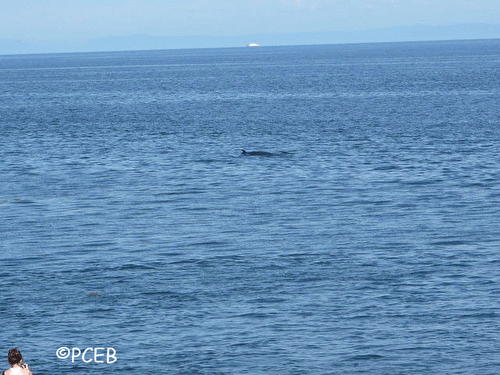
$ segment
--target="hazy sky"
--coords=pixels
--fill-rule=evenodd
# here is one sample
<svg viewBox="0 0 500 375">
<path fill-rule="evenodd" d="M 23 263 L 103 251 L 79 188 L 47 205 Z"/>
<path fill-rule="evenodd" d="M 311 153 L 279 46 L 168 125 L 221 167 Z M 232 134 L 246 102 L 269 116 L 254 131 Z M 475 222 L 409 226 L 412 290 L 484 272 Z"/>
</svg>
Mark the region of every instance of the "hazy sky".
<svg viewBox="0 0 500 375">
<path fill-rule="evenodd" d="M 17 0 L 3 2 L 0 6 L 0 38 L 30 39 L 34 40 L 76 38 L 92 38 L 108 36 L 124 36 L 136 34 L 147 34 L 161 36 L 196 35 L 225 35 L 229 36 L 251 34 L 308 32 L 325 31 L 345 31 L 411 25 L 446 25 L 466 23 L 487 23 L 500 24 L 500 0 L 287 0 L 165 0 Z"/>
</svg>

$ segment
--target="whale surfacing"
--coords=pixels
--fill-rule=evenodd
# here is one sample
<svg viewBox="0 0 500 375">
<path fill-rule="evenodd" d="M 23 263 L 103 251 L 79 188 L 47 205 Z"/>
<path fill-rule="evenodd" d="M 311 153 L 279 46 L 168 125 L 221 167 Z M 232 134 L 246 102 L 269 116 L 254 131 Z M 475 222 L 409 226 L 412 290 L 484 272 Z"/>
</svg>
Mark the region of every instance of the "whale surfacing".
<svg viewBox="0 0 500 375">
<path fill-rule="evenodd" d="M 248 152 L 242 149 L 242 155 L 253 156 L 276 156 L 276 154 L 268 152 L 260 151 L 252 151 Z"/>
</svg>

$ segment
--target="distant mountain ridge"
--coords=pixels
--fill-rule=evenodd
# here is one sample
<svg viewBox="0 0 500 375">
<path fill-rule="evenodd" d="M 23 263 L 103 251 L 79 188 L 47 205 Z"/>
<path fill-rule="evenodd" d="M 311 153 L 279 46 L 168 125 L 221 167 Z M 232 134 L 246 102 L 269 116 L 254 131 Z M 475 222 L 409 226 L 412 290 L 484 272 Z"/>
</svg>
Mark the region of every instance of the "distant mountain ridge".
<svg viewBox="0 0 500 375">
<path fill-rule="evenodd" d="M 257 43 L 262 46 L 294 45 L 329 44 L 387 42 L 410 41 L 451 40 L 470 39 L 495 39 L 500 38 L 500 25 L 494 24 L 462 24 L 447 26 L 434 26 L 418 25 L 354 31 L 332 31 L 304 33 L 260 34 L 229 36 L 164 36 L 142 35 L 116 36 L 97 38 L 85 40 L 57 40 L 27 41 L 7 39 L 0 39 L 0 55 L 17 54 L 48 53 L 113 51 L 144 50 L 169 49 L 241 47 L 243 47 L 251 43 Z"/>
</svg>

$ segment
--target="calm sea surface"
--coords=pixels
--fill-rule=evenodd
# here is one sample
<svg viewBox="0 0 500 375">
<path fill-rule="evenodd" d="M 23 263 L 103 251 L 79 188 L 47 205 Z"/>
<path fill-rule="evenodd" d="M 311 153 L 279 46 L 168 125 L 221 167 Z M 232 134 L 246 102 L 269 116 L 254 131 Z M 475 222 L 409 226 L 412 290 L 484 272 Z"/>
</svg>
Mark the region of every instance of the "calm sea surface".
<svg viewBox="0 0 500 375">
<path fill-rule="evenodd" d="M 0 56 L 0 354 L 2 370 L 7 368 L 7 349 L 18 346 L 36 374 L 498 374 L 500 370 L 500 40 L 481 41 L 185 50 L 82 54 Z M 60 359 L 55 353 L 60 347 L 90 349 L 84 357 Z M 276 156 L 242 156 L 240 150 L 273 152 Z M 107 348 L 116 350 L 115 363 L 107 363 Z"/>
</svg>

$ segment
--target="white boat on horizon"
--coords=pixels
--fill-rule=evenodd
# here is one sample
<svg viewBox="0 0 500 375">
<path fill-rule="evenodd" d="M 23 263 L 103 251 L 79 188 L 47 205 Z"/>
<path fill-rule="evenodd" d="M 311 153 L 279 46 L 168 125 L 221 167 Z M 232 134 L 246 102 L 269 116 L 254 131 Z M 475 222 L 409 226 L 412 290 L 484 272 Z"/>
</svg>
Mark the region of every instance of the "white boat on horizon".
<svg viewBox="0 0 500 375">
<path fill-rule="evenodd" d="M 248 46 L 246 47 L 259 47 L 260 45 L 256 43 L 251 43 L 246 45 Z"/>
</svg>

